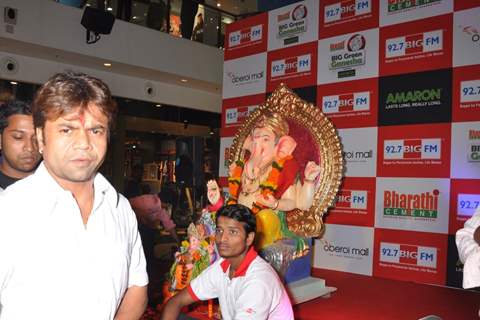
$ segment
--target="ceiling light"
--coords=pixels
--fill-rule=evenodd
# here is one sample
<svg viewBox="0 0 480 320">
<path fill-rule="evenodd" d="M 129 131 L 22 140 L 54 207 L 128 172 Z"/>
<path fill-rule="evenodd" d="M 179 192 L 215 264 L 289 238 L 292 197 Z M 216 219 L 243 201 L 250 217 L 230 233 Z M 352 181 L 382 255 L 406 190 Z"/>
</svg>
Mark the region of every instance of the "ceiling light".
<svg viewBox="0 0 480 320">
<path fill-rule="evenodd" d="M 17 83 L 19 82 L 11 81 L 10 80 L 10 84 L 15 85 L 19 84 Z"/>
<path fill-rule="evenodd" d="M 162 107 L 162 105 L 161 104 L 157 104 L 154 106 L 158 107 Z"/>
<path fill-rule="evenodd" d="M 104 63 L 103 65 L 106 67 L 110 67 L 113 65 L 110 63 Z"/>
<path fill-rule="evenodd" d="M 221 7 L 221 4 L 219 3 L 217 3 L 217 7 Z"/>
<path fill-rule="evenodd" d="M 112 7 L 108 7 L 107 10 L 108 11 L 113 11 L 113 8 Z"/>
<path fill-rule="evenodd" d="M 181 79 L 180 81 L 185 83 L 189 81 L 186 79 Z"/>
</svg>

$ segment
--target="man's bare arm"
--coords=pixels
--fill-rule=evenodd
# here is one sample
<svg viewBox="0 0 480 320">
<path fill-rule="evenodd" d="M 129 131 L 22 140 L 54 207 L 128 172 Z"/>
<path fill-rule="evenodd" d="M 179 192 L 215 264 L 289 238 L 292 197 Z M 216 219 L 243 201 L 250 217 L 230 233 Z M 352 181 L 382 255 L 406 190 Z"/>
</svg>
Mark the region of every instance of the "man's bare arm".
<svg viewBox="0 0 480 320">
<path fill-rule="evenodd" d="M 115 317 L 115 320 L 136 320 L 140 318 L 143 314 L 145 310 L 148 301 L 147 294 L 147 286 L 143 286 L 141 287 L 137 286 L 133 286 L 128 288 L 125 294 Z"/>
<path fill-rule="evenodd" d="M 168 300 L 166 304 L 163 309 L 161 320 L 176 320 L 182 308 L 196 301 L 192 297 L 188 292 L 187 287 Z"/>
</svg>

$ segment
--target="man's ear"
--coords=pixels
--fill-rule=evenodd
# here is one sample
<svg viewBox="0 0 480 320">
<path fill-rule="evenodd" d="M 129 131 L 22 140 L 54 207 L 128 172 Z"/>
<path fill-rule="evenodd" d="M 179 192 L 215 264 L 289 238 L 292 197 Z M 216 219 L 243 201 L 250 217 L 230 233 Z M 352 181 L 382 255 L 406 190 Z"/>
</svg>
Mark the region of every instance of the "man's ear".
<svg viewBox="0 0 480 320">
<path fill-rule="evenodd" d="M 43 129 L 38 127 L 38 128 L 35 129 L 36 133 L 36 137 L 38 146 L 40 153 L 42 152 L 44 145 L 44 140 Z"/>
<path fill-rule="evenodd" d="M 0 132 L 0 150 L 2 150 L 2 135 Z"/>
<path fill-rule="evenodd" d="M 251 231 L 253 232 L 248 233 L 246 240 L 247 246 L 251 246 L 254 242 L 255 234 L 255 232 Z"/>
</svg>

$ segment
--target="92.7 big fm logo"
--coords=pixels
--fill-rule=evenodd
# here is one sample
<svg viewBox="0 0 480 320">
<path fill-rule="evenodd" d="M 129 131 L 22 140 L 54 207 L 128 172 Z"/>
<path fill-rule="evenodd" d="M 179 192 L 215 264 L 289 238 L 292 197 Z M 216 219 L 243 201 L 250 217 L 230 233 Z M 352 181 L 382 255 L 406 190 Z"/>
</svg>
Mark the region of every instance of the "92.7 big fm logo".
<svg viewBox="0 0 480 320">
<path fill-rule="evenodd" d="M 392 264 L 412 266 L 419 267 L 436 268 L 437 264 L 437 249 L 432 247 L 428 247 L 413 245 L 383 242 L 382 242 L 380 244 L 380 262 L 392 263 Z"/>
<path fill-rule="evenodd" d="M 441 139 L 414 139 L 392 140 L 384 140 L 384 160 L 394 160 L 407 161 L 411 159 L 440 159 L 441 155 Z"/>
</svg>

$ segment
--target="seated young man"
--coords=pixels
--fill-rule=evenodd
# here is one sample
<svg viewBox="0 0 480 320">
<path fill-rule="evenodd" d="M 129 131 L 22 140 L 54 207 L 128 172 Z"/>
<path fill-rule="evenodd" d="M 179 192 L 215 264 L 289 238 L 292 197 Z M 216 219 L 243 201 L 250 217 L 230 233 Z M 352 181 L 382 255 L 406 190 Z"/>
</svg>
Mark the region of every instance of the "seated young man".
<svg viewBox="0 0 480 320">
<path fill-rule="evenodd" d="M 225 206 L 219 209 L 216 216 L 216 245 L 221 258 L 205 270 L 191 282 L 189 286 L 169 300 L 165 306 L 162 315 L 162 320 L 176 319 L 182 308 L 196 301 L 218 298 L 223 319 L 277 319 L 285 320 L 294 319 L 291 303 L 283 285 L 274 269 L 257 254 L 253 247 L 256 227 L 256 219 L 248 208 L 239 204 Z"/>
</svg>

